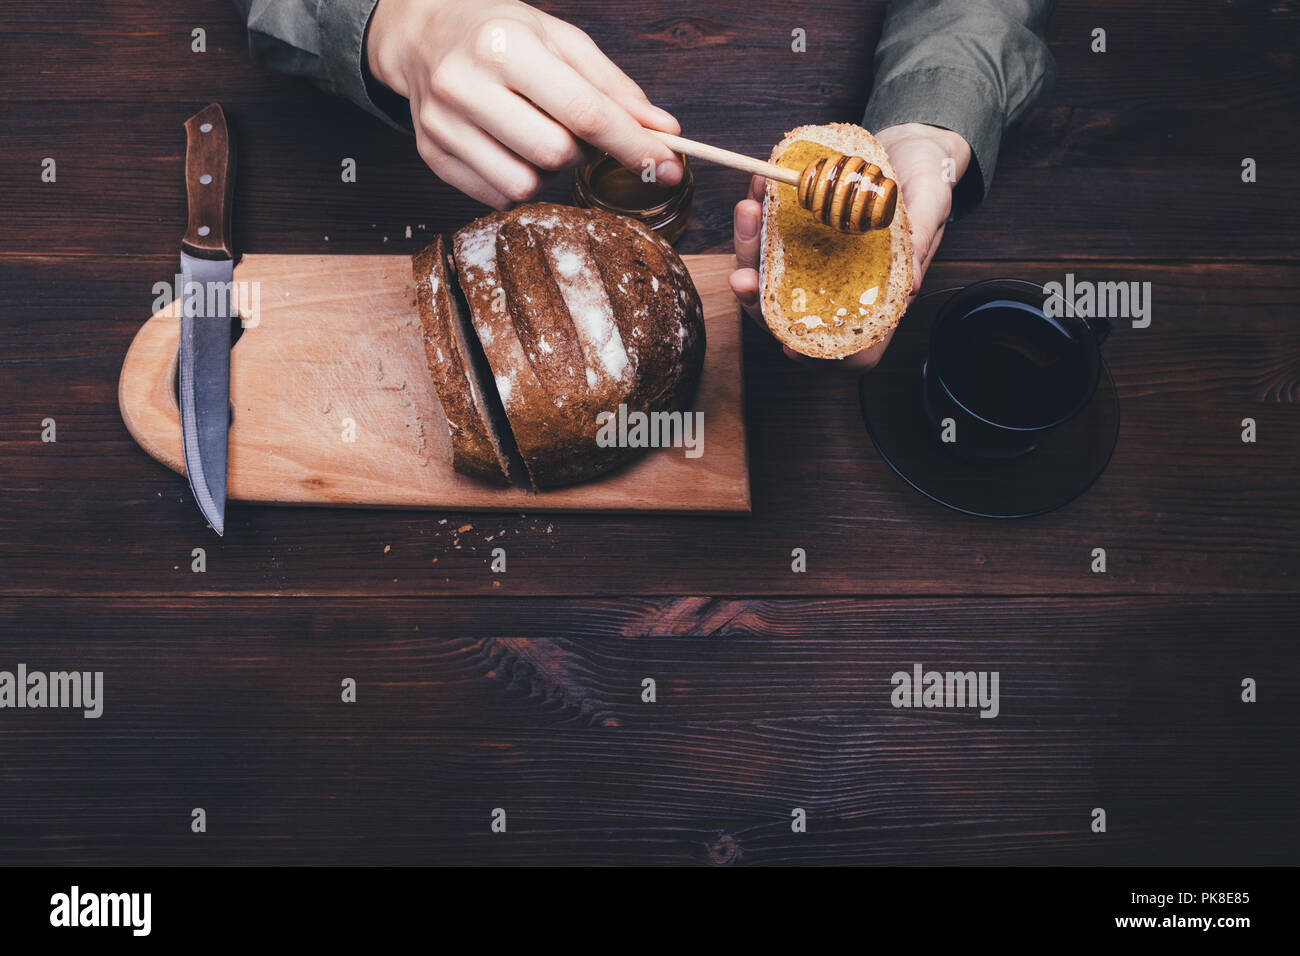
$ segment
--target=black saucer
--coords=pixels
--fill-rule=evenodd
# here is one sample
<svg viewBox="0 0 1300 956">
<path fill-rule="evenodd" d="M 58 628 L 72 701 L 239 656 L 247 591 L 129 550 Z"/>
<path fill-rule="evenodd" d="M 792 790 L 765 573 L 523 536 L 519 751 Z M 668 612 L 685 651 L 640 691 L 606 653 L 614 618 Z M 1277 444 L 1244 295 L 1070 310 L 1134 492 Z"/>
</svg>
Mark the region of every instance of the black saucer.
<svg viewBox="0 0 1300 956">
<path fill-rule="evenodd" d="M 942 304 L 959 289 L 946 289 L 920 296 L 906 312 L 878 368 L 861 376 L 860 397 L 863 416 L 875 447 L 886 463 L 907 483 L 930 499 L 962 513 L 991 518 L 1014 518 L 1038 515 L 1063 507 L 1084 493 L 1104 471 L 1115 449 L 1119 427 L 1119 405 L 1114 380 L 1103 358 L 1099 383 L 1092 401 L 1078 414 L 1043 437 L 1034 450 L 1012 459 L 980 459 L 964 455 L 939 440 L 938 430 L 925 414 L 921 371 L 928 353 L 931 326 Z"/>
</svg>

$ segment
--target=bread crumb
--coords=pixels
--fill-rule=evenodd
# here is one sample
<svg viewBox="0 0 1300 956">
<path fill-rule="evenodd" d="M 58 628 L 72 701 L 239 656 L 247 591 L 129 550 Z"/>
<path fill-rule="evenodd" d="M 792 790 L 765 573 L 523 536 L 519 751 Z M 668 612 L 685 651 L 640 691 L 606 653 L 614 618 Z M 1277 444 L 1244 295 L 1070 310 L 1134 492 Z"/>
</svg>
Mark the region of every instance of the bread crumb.
<svg viewBox="0 0 1300 956">
<path fill-rule="evenodd" d="M 384 553 L 389 553 L 391 550 L 391 546 L 386 544 L 383 549 Z"/>
<path fill-rule="evenodd" d="M 470 530 L 472 530 L 473 526 L 472 524 L 465 524 L 458 529 L 457 533 L 462 534 Z"/>
</svg>

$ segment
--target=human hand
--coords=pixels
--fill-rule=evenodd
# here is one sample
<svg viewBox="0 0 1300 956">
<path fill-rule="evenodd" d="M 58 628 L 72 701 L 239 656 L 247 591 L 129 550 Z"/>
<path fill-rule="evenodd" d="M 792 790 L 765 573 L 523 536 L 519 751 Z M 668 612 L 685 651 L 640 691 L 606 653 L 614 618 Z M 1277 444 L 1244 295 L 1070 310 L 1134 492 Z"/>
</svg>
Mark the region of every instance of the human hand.
<svg viewBox="0 0 1300 956">
<path fill-rule="evenodd" d="M 410 101 L 418 152 L 436 176 L 475 198 L 500 210 L 533 197 L 543 186 L 549 173 L 585 161 L 584 143 L 607 152 L 638 174 L 652 164 L 658 181 L 671 185 L 681 180 L 682 167 L 675 153 L 647 131 L 646 127 L 679 134 L 681 128 L 671 114 L 651 104 L 637 84 L 621 71 L 582 30 L 516 0 L 379 0 L 365 38 L 367 62 L 373 77 Z"/>
<path fill-rule="evenodd" d="M 937 127 L 911 123 L 886 128 L 874 135 L 889 155 L 910 223 L 913 248 L 913 279 L 910 300 L 920 289 L 924 275 L 939 245 L 952 207 L 952 190 L 967 170 L 971 156 L 969 145 L 958 133 Z M 734 241 L 738 269 L 730 277 L 731 287 L 747 314 L 766 330 L 762 312 L 757 267 L 761 257 L 760 236 L 765 179 L 753 177 L 748 197 L 736 205 L 734 216 Z M 802 363 L 856 374 L 876 366 L 892 338 L 892 330 L 884 339 L 861 351 L 841 359 L 816 359 L 802 355 L 783 345 L 786 356 Z"/>
</svg>

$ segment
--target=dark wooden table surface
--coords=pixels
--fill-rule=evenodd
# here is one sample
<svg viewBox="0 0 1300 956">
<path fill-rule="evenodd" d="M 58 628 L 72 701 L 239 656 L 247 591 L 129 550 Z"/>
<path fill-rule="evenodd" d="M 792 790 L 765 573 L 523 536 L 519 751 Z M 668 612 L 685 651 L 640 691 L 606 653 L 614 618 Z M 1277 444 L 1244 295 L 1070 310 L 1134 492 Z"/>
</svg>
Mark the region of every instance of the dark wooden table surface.
<svg viewBox="0 0 1300 956">
<path fill-rule="evenodd" d="M 235 238 L 245 252 L 408 253 L 483 211 L 432 178 L 406 139 L 352 107 L 250 63 L 242 26 L 228 3 L 58 2 L 4 5 L 0 27 L 0 668 L 103 670 L 106 702 L 99 721 L 57 711 L 0 710 L 0 863 L 839 863 L 1272 864 L 1297 862 L 1300 384 L 1300 251 L 1296 234 L 1300 5 L 1294 1 L 1062 3 L 1050 31 L 1059 83 L 1005 143 L 992 194 L 978 211 L 950 229 L 926 288 L 997 276 L 1151 281 L 1155 308 L 1149 329 L 1118 328 L 1105 348 L 1122 396 L 1123 428 L 1111 467 L 1086 497 L 1052 516 L 1005 524 L 952 514 L 909 491 L 876 455 L 859 420 L 854 383 L 803 371 L 752 328 L 743 341 L 754 505 L 750 518 L 451 513 L 231 506 L 224 540 L 204 528 L 185 482 L 137 449 L 118 416 L 116 381 L 129 340 L 150 312 L 153 283 L 173 275 L 184 213 L 182 120 L 211 100 L 226 106 L 240 139 Z M 697 137 L 758 156 L 794 124 L 860 118 L 884 3 L 585 1 L 546 5 L 584 28 Z M 1001 715 L 892 709 L 889 675 L 912 665 L 1000 671 Z M 694 216 L 681 251 L 726 251 L 744 175 L 700 164 Z M 490 573 L 489 550 L 505 541 L 509 573 Z M 789 52 L 794 27 L 808 30 L 808 53 Z M 357 183 L 339 181 L 342 158 L 358 160 Z M 789 570 L 794 547 L 808 550 L 807 574 Z M 1107 549 L 1108 573 L 1090 572 L 1094 547 Z M 1094 27 L 1107 30 L 1108 52 L 1089 52 Z M 507 833 L 489 832 L 494 807 L 507 810 Z M 340 681 L 357 680 L 358 702 L 340 702 Z M 1244 677 L 1258 681 L 1258 703 L 1240 701 Z M 1258 161 L 1258 182 L 1241 182 L 1242 158 Z M 1106 808 L 1107 833 L 1091 832 L 1092 808 Z M 206 809 L 207 833 L 190 833 L 194 807 Z M 1257 420 L 1258 442 L 1240 441 L 1244 417 Z M 644 677 L 657 681 L 657 703 L 640 702 Z M 808 811 L 807 833 L 791 832 L 794 807 Z M 207 549 L 207 572 L 190 571 L 195 547 Z M 44 158 L 57 160 L 57 183 L 41 182 Z M 207 52 L 191 52 L 193 28 L 206 29 Z M 41 441 L 44 419 L 56 420 L 57 443 Z"/>
</svg>

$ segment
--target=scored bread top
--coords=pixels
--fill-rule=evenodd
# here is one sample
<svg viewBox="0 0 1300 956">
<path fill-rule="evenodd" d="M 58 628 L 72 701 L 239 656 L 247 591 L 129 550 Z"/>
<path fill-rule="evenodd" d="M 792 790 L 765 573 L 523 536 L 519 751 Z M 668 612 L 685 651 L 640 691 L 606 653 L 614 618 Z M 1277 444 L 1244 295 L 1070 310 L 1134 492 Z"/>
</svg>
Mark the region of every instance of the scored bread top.
<svg viewBox="0 0 1300 956">
<path fill-rule="evenodd" d="M 812 214 L 799 208 L 794 187 L 768 180 L 765 191 L 759 263 L 761 301 L 765 323 L 777 339 L 802 354 L 820 358 L 842 358 L 878 343 L 896 326 L 906 308 L 912 282 L 912 248 L 909 219 L 900 195 L 884 253 L 884 237 L 876 235 L 839 236 L 828 227 L 813 224 Z M 888 278 L 863 290 L 844 288 L 840 306 L 826 316 L 799 310 L 786 284 L 787 242 L 806 243 L 808 235 L 820 235 L 837 254 L 827 256 L 824 266 L 818 265 L 821 290 L 834 289 L 850 269 L 839 256 L 888 256 Z M 859 156 L 880 167 L 886 177 L 897 178 L 884 149 L 864 128 L 850 124 L 831 124 L 823 126 L 801 126 L 790 131 L 773 149 L 770 162 L 779 163 L 786 150 L 797 142 L 814 143 L 840 153 Z M 788 203 L 794 214 L 807 217 L 809 229 L 800 228 L 798 236 L 785 236 L 777 223 L 777 214 Z M 811 250 L 800 247 L 797 257 L 807 262 Z M 819 234 L 809 230 L 828 230 Z"/>
<path fill-rule="evenodd" d="M 625 404 L 629 411 L 669 411 L 687 408 L 704 360 L 703 306 L 684 264 L 668 244 L 637 222 L 601 211 L 538 203 L 478 219 L 454 234 L 454 255 L 462 289 L 518 448 L 535 487 L 548 488 L 594 477 L 642 453 L 643 449 L 598 446 L 598 414 Z"/>
</svg>

